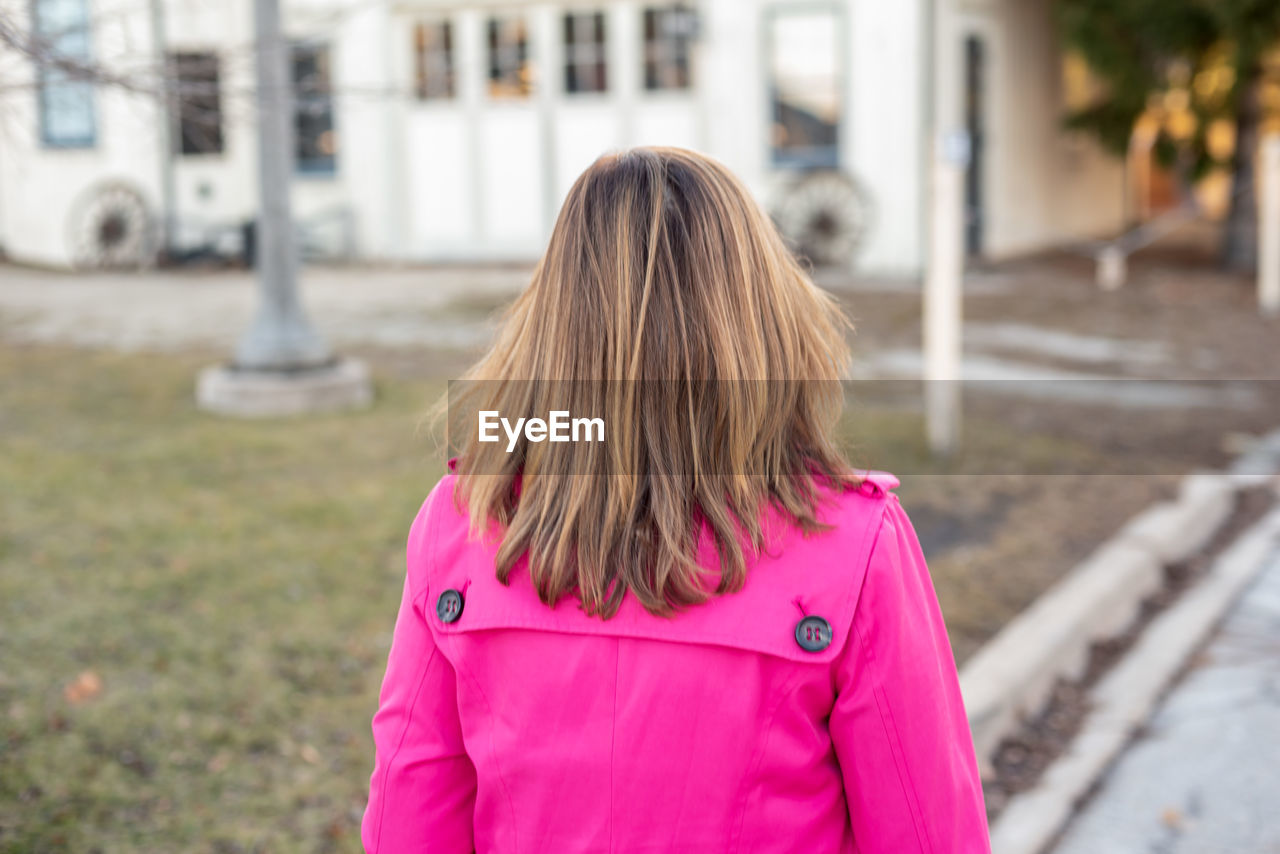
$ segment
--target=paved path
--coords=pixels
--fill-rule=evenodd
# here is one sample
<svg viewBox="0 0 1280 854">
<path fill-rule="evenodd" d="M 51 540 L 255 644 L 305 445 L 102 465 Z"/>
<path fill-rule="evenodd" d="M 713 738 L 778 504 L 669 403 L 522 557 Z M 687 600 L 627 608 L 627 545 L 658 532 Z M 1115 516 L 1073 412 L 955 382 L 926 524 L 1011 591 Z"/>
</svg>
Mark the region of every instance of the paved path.
<svg viewBox="0 0 1280 854">
<path fill-rule="evenodd" d="M 257 300 L 255 280 L 249 272 L 158 271 L 128 274 L 71 274 L 0 265 L 0 330 L 7 339 L 62 343 L 127 351 L 172 351 L 200 345 L 229 351 L 250 322 Z M 355 267 L 318 267 L 304 269 L 300 282 L 306 307 L 319 330 L 336 345 L 365 344 L 394 347 L 472 348 L 486 343 L 492 333 L 492 310 L 528 284 L 530 268 L 441 267 L 426 269 L 375 269 Z"/>
<path fill-rule="evenodd" d="M 159 270 L 142 273 L 64 273 L 0 264 L 0 336 L 8 340 L 65 344 L 130 352 L 203 348 L 229 353 L 250 323 L 257 302 L 256 283 L 248 271 Z M 970 323 L 965 326 L 966 350 L 961 375 L 989 392 L 1013 397 L 1142 409 L 1247 409 L 1259 404 L 1259 387 L 1234 388 L 1215 383 L 1147 379 L 1158 366 L 1177 363 L 1169 341 L 1121 338 L 1056 330 L 1049 323 Z M 304 304 L 318 331 L 336 348 L 364 345 L 394 348 L 470 351 L 484 347 L 494 334 L 496 309 L 527 285 L 532 268 L 458 265 L 420 268 L 308 266 L 299 278 Z M 918 348 L 880 347 L 854 367 L 857 378 L 919 379 L 924 362 Z M 826 274 L 824 284 L 851 294 L 899 293 L 912 304 L 919 295 L 876 280 Z M 966 295 L 999 293 L 1013 284 L 1009 274 L 966 276 Z M 1045 358 L 1069 365 L 1045 365 Z"/>
<path fill-rule="evenodd" d="M 1052 854 L 1280 854 L 1280 556 L 1278 552 L 1227 618 L 1218 633 L 1163 703 L 1145 734 L 1128 749 L 1054 849 Z"/>
</svg>

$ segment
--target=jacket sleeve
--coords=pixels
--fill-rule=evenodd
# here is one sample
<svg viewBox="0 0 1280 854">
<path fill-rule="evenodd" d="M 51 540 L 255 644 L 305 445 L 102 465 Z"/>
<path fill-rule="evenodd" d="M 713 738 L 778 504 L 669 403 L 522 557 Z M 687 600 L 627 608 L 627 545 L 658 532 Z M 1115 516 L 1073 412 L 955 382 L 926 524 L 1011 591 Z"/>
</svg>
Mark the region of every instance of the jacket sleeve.
<svg viewBox="0 0 1280 854">
<path fill-rule="evenodd" d="M 466 854 L 473 851 L 472 823 L 476 785 L 475 770 L 465 751 L 458 714 L 455 670 L 436 646 L 428 622 L 427 561 L 430 555 L 429 496 L 411 527 L 407 549 L 407 574 L 377 711 L 372 722 L 375 756 L 368 803 L 362 822 L 362 841 L 368 854 L 399 854 L 424 851 Z"/>
<path fill-rule="evenodd" d="M 937 600 L 916 534 L 895 496 L 889 494 L 881 527 L 873 545 L 845 649 L 836 662 L 837 695 L 830 721 L 830 732 L 842 771 L 854 837 L 862 854 L 990 852 L 983 796 L 971 736 L 960 693 L 957 672 Z"/>
</svg>

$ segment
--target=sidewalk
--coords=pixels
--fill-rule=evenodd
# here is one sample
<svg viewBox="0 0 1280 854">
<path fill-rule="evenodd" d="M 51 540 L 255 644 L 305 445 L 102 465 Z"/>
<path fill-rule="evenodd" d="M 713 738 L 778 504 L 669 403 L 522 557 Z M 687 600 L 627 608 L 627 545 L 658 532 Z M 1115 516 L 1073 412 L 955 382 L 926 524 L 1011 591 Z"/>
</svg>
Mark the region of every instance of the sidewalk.
<svg viewBox="0 0 1280 854">
<path fill-rule="evenodd" d="M 1054 854 L 1280 854 L 1280 692 L 1280 553 L 1279 549 L 1162 705 L 1143 734 L 1126 751 L 1079 814 L 1072 819 Z"/>
<path fill-rule="evenodd" d="M 251 322 L 258 304 L 257 284 L 251 272 L 239 270 L 217 271 L 161 270 L 142 273 L 70 273 L 39 270 L 0 264 L 0 333 L 10 340 L 65 344 L 127 352 L 144 351 L 176 352 L 202 347 L 229 352 Z M 493 334 L 493 313 L 527 285 L 530 269 L 515 267 L 437 267 L 431 268 L 305 267 L 299 279 L 305 309 L 320 332 L 337 348 L 355 345 L 471 350 L 485 346 Z"/>
</svg>

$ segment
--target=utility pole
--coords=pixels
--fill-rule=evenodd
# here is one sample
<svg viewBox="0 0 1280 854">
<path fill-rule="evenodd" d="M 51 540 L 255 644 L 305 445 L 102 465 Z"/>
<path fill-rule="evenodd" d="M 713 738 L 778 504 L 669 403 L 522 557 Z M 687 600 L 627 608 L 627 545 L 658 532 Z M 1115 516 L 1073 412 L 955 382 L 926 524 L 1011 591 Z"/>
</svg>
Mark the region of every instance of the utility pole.
<svg viewBox="0 0 1280 854">
<path fill-rule="evenodd" d="M 167 36 L 163 0 L 150 0 L 149 4 L 155 60 L 162 82 L 162 98 L 158 106 L 157 137 L 160 170 L 161 208 L 159 243 L 162 257 L 168 257 L 173 249 L 174 227 L 176 216 L 176 190 L 173 165 L 174 153 L 174 69 L 170 67 L 167 51 Z"/>
<path fill-rule="evenodd" d="M 259 302 L 255 320 L 237 345 L 232 363 L 204 369 L 197 384 L 197 403 L 204 408 L 224 414 L 242 416 L 271 416 L 367 406 L 373 398 L 367 368 L 358 360 L 337 358 L 310 324 L 302 308 L 297 287 L 298 253 L 291 214 L 290 189 L 294 166 L 294 113 L 286 43 L 281 24 L 279 0 L 255 0 L 257 111 L 259 146 L 259 211 L 255 241 Z"/>
<path fill-rule="evenodd" d="M 932 120 L 930 130 L 930 158 L 928 204 L 928 253 L 923 302 L 924 379 L 927 441 L 932 452 L 943 457 L 954 452 L 959 446 L 961 417 L 962 289 L 964 258 L 964 168 L 970 155 L 968 134 L 963 125 L 960 53 L 953 0 L 933 0 L 932 65 Z"/>
<path fill-rule="evenodd" d="M 1261 184 L 1259 201 L 1259 229 L 1258 296 L 1259 310 L 1265 315 L 1273 316 L 1280 315 L 1280 135 L 1271 135 L 1264 139 L 1261 145 Z"/>
<path fill-rule="evenodd" d="M 257 317 L 236 348 L 235 365 L 241 369 L 294 370 L 315 367 L 333 360 L 330 350 L 310 325 L 300 305 L 297 287 L 297 247 L 292 224 L 290 193 L 294 154 L 294 107 L 288 68 L 287 45 L 281 29 L 279 0 L 254 0 L 257 53 L 256 64 L 260 207 L 255 237 L 255 245 L 260 301 Z"/>
</svg>

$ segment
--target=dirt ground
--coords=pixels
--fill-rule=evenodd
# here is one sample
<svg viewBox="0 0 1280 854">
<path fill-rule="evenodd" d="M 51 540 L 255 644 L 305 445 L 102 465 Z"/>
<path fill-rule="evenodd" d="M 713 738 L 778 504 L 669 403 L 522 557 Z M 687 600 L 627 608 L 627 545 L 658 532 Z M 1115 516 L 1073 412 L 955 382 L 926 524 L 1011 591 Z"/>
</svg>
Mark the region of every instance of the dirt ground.
<svg viewBox="0 0 1280 854">
<path fill-rule="evenodd" d="M 966 359 L 1015 367 L 1031 379 L 979 380 L 966 384 L 962 451 L 947 474 L 928 473 L 922 459 L 897 444 L 869 454 L 872 465 L 903 472 L 901 495 L 925 546 L 959 660 L 965 658 L 1014 614 L 1149 503 L 1172 494 L 1181 473 L 1223 467 L 1250 439 L 1280 426 L 1280 320 L 1259 317 L 1251 280 L 1219 272 L 1206 252 L 1177 247 L 1155 249 L 1133 256 L 1130 282 L 1118 292 L 1101 292 L 1094 283 L 1092 261 L 1066 254 L 1040 256 L 972 271 L 965 286 Z M 828 282 L 859 322 L 855 346 L 864 357 L 920 346 L 920 304 L 917 292 L 868 291 L 857 282 Z M 1085 386 L 1104 387 L 1102 399 L 1074 399 Z M 1130 406 L 1126 400 L 1160 392 L 1152 405 Z"/>
<path fill-rule="evenodd" d="M 951 460 L 932 459 L 924 446 L 920 381 L 878 366 L 883 354 L 912 353 L 920 348 L 921 302 L 915 283 L 866 280 L 823 271 L 814 277 L 837 297 L 855 320 L 854 352 L 869 369 L 851 387 L 852 402 L 847 419 L 847 439 L 857 464 L 898 473 L 901 494 L 926 550 L 959 661 L 963 661 L 1010 618 L 1149 503 L 1172 496 L 1182 473 L 1222 467 L 1254 437 L 1280 427 L 1280 320 L 1258 317 L 1251 280 L 1220 272 L 1204 249 L 1173 246 L 1152 248 L 1131 258 L 1130 281 L 1118 292 L 1099 291 L 1091 260 L 1061 252 L 972 269 L 966 279 L 966 357 L 980 368 L 965 386 L 961 451 Z M 486 317 L 506 301 L 483 294 L 459 297 L 456 307 L 462 317 Z M 422 370 L 418 355 L 381 350 L 383 364 L 411 376 Z M 432 354 L 436 371 L 462 370 L 472 352 L 457 349 Z M 989 377 L 980 369 L 991 364 L 1001 369 Z"/>
</svg>

